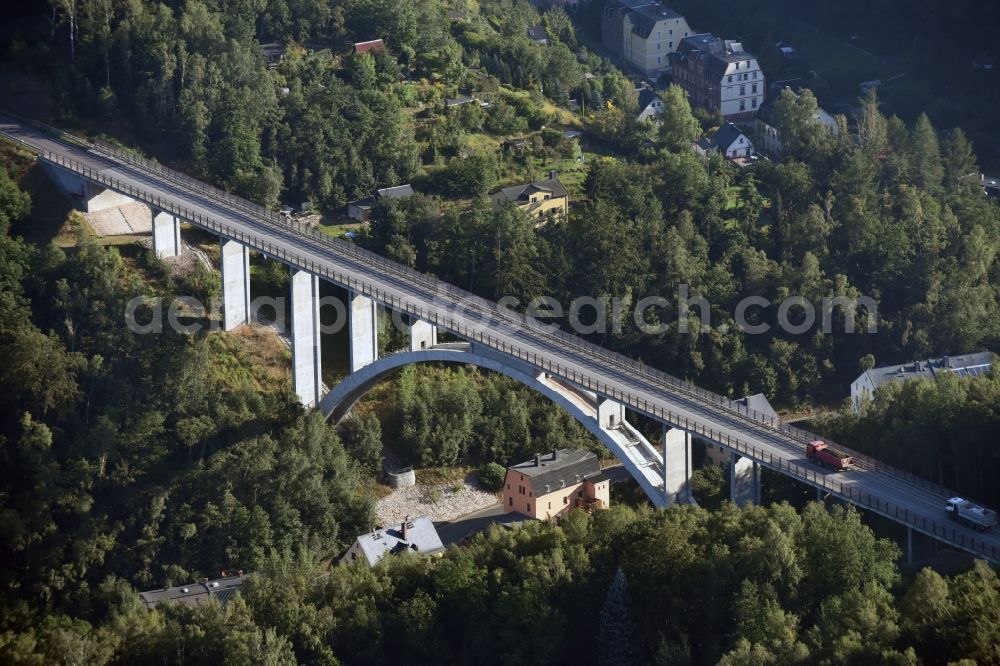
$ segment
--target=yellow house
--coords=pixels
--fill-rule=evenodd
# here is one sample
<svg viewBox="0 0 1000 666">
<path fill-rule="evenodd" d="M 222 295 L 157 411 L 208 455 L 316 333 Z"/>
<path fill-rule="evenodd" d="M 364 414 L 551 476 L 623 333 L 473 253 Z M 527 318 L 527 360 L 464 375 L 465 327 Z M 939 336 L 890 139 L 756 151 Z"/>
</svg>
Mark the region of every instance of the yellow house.
<svg viewBox="0 0 1000 666">
<path fill-rule="evenodd" d="M 498 210 L 504 206 L 511 203 L 515 205 L 527 215 L 541 224 L 550 217 L 563 218 L 567 215 L 569 202 L 567 190 L 557 178 L 504 188 L 491 196 L 493 209 Z"/>
</svg>

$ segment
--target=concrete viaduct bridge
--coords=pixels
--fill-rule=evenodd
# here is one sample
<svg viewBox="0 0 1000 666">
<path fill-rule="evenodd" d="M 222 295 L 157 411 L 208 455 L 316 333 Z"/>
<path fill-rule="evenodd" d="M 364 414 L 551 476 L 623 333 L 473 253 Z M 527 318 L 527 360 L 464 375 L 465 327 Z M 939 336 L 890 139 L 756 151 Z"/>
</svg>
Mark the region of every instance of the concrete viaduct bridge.
<svg viewBox="0 0 1000 666">
<path fill-rule="evenodd" d="M 543 324 L 348 243 L 306 231 L 276 213 L 147 160 L 30 122 L 0 116 L 0 134 L 32 151 L 63 188 L 78 195 L 88 210 L 136 200 L 152 208 L 154 250 L 162 258 L 180 253 L 180 223 L 184 221 L 220 236 L 225 330 L 249 323 L 249 251 L 255 251 L 291 266 L 293 381 L 295 392 L 306 407 L 318 407 L 328 415 L 342 416 L 366 389 L 389 372 L 408 363 L 424 361 L 468 363 L 504 373 L 543 393 L 566 409 L 615 453 L 657 507 L 689 501 L 691 436 L 727 448 L 733 456 L 734 499 L 741 502 L 759 499 L 759 469 L 764 466 L 816 488 L 819 495 L 846 501 L 907 526 L 910 546 L 914 534 L 923 534 L 992 561 L 1000 563 L 1000 534 L 980 533 L 947 520 L 944 507 L 952 491 L 854 451 L 856 468 L 841 472 L 817 468 L 806 461 L 804 448 L 816 436 Z M 350 376 L 324 397 L 320 377 L 319 283 L 323 279 L 349 291 Z M 376 316 L 380 305 L 410 317 L 410 350 L 378 360 Z M 625 418 L 627 409 L 663 424 L 662 451 L 652 446 Z M 438 329 L 467 342 L 461 345 L 436 345 Z"/>
</svg>

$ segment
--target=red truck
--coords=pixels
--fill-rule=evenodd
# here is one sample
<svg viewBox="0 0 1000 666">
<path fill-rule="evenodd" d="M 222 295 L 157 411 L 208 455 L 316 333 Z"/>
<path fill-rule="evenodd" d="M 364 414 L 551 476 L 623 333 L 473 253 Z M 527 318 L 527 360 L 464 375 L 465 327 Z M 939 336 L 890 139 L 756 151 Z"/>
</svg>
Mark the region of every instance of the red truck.
<svg viewBox="0 0 1000 666">
<path fill-rule="evenodd" d="M 828 466 L 838 470 L 844 470 L 849 468 L 852 464 L 852 460 L 851 456 L 828 446 L 824 441 L 814 441 L 806 446 L 806 454 L 809 461 L 822 467 Z"/>
</svg>

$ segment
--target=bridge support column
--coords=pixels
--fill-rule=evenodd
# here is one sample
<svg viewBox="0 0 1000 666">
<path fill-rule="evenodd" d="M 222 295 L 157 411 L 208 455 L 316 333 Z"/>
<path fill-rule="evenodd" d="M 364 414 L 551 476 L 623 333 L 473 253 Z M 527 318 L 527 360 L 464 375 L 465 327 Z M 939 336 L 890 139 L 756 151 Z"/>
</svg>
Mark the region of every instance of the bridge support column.
<svg viewBox="0 0 1000 666">
<path fill-rule="evenodd" d="M 742 507 L 749 503 L 760 506 L 761 498 L 761 475 L 760 466 L 750 459 L 732 452 L 730 466 L 730 478 L 731 500 L 738 506 Z"/>
<path fill-rule="evenodd" d="M 180 255 L 181 251 L 180 220 L 171 214 L 151 208 L 152 216 L 152 239 L 154 252 L 158 258 L 174 257 Z"/>
<path fill-rule="evenodd" d="M 319 324 L 319 278 L 308 272 L 291 268 L 291 340 L 293 372 L 293 387 L 299 399 L 305 407 L 311 407 L 319 402 L 321 389 L 321 354 Z"/>
<path fill-rule="evenodd" d="M 690 488 L 692 470 L 691 455 L 691 435 L 685 431 L 664 425 L 662 433 L 663 453 L 664 491 L 667 506 L 677 503 L 691 503 L 693 499 Z"/>
<path fill-rule="evenodd" d="M 369 298 L 352 292 L 349 297 L 350 303 L 350 314 L 349 318 L 350 334 L 350 365 L 353 373 L 378 359 L 378 326 L 377 303 Z"/>
<path fill-rule="evenodd" d="M 597 408 L 598 422 L 601 428 L 612 428 L 616 427 L 625 420 L 625 408 L 622 404 L 610 399 L 597 397 Z"/>
<path fill-rule="evenodd" d="M 224 330 L 230 331 L 239 326 L 250 323 L 250 285 L 249 248 L 238 241 L 222 239 L 220 243 L 221 255 L 221 263 Z"/>
<path fill-rule="evenodd" d="M 436 326 L 423 320 L 414 318 L 410 323 L 410 351 L 418 351 L 430 348 L 437 344 L 437 331 Z"/>
</svg>

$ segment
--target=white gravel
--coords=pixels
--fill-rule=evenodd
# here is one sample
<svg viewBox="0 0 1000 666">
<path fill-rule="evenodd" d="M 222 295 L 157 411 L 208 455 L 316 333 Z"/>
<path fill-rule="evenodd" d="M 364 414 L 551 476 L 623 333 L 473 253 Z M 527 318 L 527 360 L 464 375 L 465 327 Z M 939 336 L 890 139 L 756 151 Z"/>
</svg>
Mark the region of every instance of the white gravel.
<svg viewBox="0 0 1000 666">
<path fill-rule="evenodd" d="M 498 503 L 497 495 L 480 489 L 474 485 L 474 475 L 470 475 L 461 484 L 460 490 L 455 492 L 456 482 L 429 486 L 418 484 L 412 487 L 397 489 L 387 496 L 377 501 L 375 510 L 379 525 L 386 526 L 401 521 L 408 515 L 412 517 L 427 515 L 434 521 L 449 521 L 467 514 L 493 505 Z"/>
<path fill-rule="evenodd" d="M 85 213 L 85 216 L 97 235 L 104 236 L 143 234 L 151 234 L 152 226 L 152 215 L 149 207 L 141 203 L 133 203 L 91 213 Z"/>
</svg>

